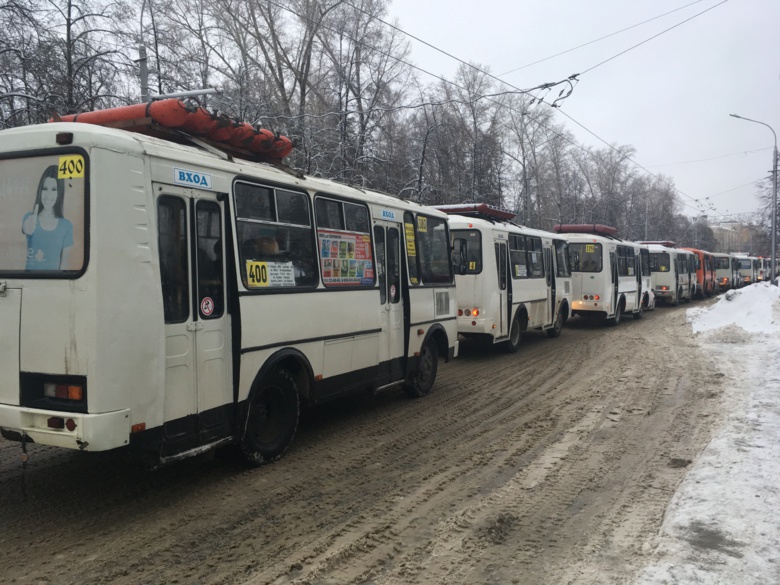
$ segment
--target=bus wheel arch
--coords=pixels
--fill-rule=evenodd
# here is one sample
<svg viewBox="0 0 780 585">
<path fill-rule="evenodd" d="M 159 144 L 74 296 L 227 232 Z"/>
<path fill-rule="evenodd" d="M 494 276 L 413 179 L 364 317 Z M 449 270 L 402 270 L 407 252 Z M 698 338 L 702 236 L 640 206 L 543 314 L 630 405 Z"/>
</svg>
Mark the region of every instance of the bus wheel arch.
<svg viewBox="0 0 780 585">
<path fill-rule="evenodd" d="M 423 341 L 413 370 L 409 372 L 403 388 L 405 393 L 411 398 L 419 398 L 430 393 L 435 382 L 438 366 L 438 357 L 443 354 L 446 360 L 448 355 L 448 339 L 445 331 L 440 325 L 436 324 L 430 328 Z"/>
<path fill-rule="evenodd" d="M 563 325 L 568 318 L 568 303 L 564 300 L 561 305 L 552 327 L 546 330 L 546 333 L 549 338 L 555 338 L 559 337 L 562 330 Z"/>
<path fill-rule="evenodd" d="M 610 326 L 616 326 L 620 323 L 623 311 L 625 310 L 625 298 L 622 294 L 618 302 L 617 308 L 613 317 L 606 319 L 606 324 Z"/>
<path fill-rule="evenodd" d="M 274 461 L 280 458 L 288 448 L 294 437 L 298 425 L 301 397 L 309 398 L 311 391 L 311 369 L 305 358 L 294 350 L 283 350 L 267 361 L 255 377 L 242 412 L 242 421 L 239 444 L 245 459 L 251 466 L 257 467 Z"/>
<path fill-rule="evenodd" d="M 517 309 L 510 325 L 509 338 L 503 344 L 504 349 L 509 353 L 515 353 L 519 350 L 522 340 L 522 333 L 527 330 L 528 322 L 528 318 L 526 308 L 522 305 Z"/>
</svg>

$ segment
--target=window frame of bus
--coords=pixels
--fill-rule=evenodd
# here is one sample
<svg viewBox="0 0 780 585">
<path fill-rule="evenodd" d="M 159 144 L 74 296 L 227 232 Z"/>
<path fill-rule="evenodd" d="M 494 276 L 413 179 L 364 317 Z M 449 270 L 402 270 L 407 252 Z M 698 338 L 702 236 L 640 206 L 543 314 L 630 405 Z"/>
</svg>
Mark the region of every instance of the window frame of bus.
<svg viewBox="0 0 780 585">
<path fill-rule="evenodd" d="M 232 182 L 232 199 L 235 227 L 235 234 L 239 267 L 238 273 L 244 288 L 242 293 L 261 293 L 266 294 L 278 292 L 288 293 L 302 291 L 309 291 L 319 287 L 320 277 L 313 217 L 313 207 L 311 197 L 307 191 L 294 188 L 285 184 L 276 184 L 272 182 L 256 180 L 251 177 L 238 177 Z M 281 227 L 287 230 L 308 230 L 311 249 L 311 256 L 308 261 L 313 269 L 312 283 L 297 284 L 290 286 L 249 286 L 246 270 L 246 256 L 244 252 L 245 241 L 243 235 L 243 231 L 239 234 L 240 223 L 264 226 L 277 232 L 277 228 Z M 273 196 L 271 210 L 274 215 L 275 220 L 244 217 L 240 215 L 241 209 L 237 194 L 237 185 L 247 185 L 251 187 L 272 191 Z M 279 221 L 279 208 L 276 197 L 277 191 L 281 191 L 300 196 L 307 201 L 307 217 L 309 224 L 305 225 Z M 258 258 L 257 262 L 268 262 Z"/>
<path fill-rule="evenodd" d="M 415 241 L 415 245 L 418 275 L 418 284 L 411 283 L 415 287 L 431 287 L 454 286 L 454 273 L 450 251 L 451 249 L 451 240 L 449 227 L 449 223 L 446 217 L 438 217 L 421 213 L 414 214 Z M 428 230 L 428 221 L 442 225 L 444 229 L 446 260 L 449 272 L 447 281 L 430 279 L 430 281 L 426 280 L 423 268 L 423 264 L 420 254 L 421 247 L 420 232 L 420 219 L 425 219 L 426 229 L 424 233 L 434 233 L 435 226 Z M 406 224 L 406 213 L 410 213 L 405 211 L 404 221 Z M 404 229 L 406 234 L 406 226 Z"/>
<path fill-rule="evenodd" d="M 671 254 L 665 251 L 652 252 L 651 250 L 650 255 L 651 272 L 662 273 L 670 273 L 673 264 Z M 666 270 L 661 270 L 661 264 L 659 260 L 660 255 L 666 255 Z M 654 271 L 652 267 L 653 260 L 656 260 L 656 268 Z"/>
<path fill-rule="evenodd" d="M 600 250 L 598 254 L 598 265 L 596 270 L 582 270 L 582 258 L 580 257 L 578 262 L 579 270 L 574 270 L 573 263 L 572 264 L 572 272 L 579 272 L 593 274 L 601 273 L 604 269 L 604 249 L 602 243 L 598 242 L 569 242 L 569 250 L 570 258 L 574 246 L 581 246 L 594 245 L 594 255 L 596 252 L 596 246 Z M 579 249 L 575 250 L 579 253 Z"/>
<path fill-rule="evenodd" d="M 483 269 L 483 263 L 482 259 L 483 253 L 482 234 L 481 230 L 472 228 L 459 228 L 450 230 L 450 239 L 453 252 L 454 253 L 460 249 L 456 246 L 456 242 L 460 240 L 465 241 L 467 252 L 467 257 L 465 261 L 466 269 L 465 275 L 476 275 L 481 273 Z M 477 258 L 475 262 L 476 267 L 473 270 L 469 269 L 469 248 L 470 240 L 457 237 L 459 233 L 475 233 L 477 236 L 477 242 L 479 246 Z"/>
<path fill-rule="evenodd" d="M 91 172 L 90 159 L 86 149 L 76 146 L 69 146 L 61 148 L 51 148 L 9 152 L 0 155 L 0 162 L 18 159 L 29 159 L 57 155 L 77 154 L 83 157 L 84 163 L 83 221 L 83 231 L 81 235 L 83 242 L 83 255 L 81 268 L 77 270 L 38 271 L 34 270 L 0 270 L 0 276 L 5 278 L 44 279 L 69 279 L 74 280 L 83 276 L 87 270 L 90 258 L 90 235 L 91 231 L 90 220 L 90 178 Z"/>
<path fill-rule="evenodd" d="M 650 267 L 650 253 L 648 249 L 640 248 L 641 270 L 642 276 L 650 277 L 652 274 Z"/>
<path fill-rule="evenodd" d="M 222 249 L 224 245 L 223 220 L 223 209 L 218 202 L 206 199 L 199 199 L 194 202 L 194 210 L 195 231 L 194 235 L 196 256 L 195 263 L 197 271 L 196 286 L 198 317 L 204 320 L 218 319 L 224 315 L 225 303 L 225 279 L 224 256 Z M 212 262 L 209 258 L 203 256 L 209 254 L 207 249 L 201 249 L 201 241 L 213 241 L 211 248 L 218 243 L 221 254 Z M 201 217 L 201 213 L 211 216 L 207 227 L 211 233 L 202 233 Z M 208 314 L 203 312 L 203 302 L 206 297 L 213 299 L 213 311 Z M 212 233 L 214 224 L 218 229 L 216 236 Z"/>
<path fill-rule="evenodd" d="M 571 276 L 571 268 L 568 250 L 569 243 L 567 241 L 559 239 L 553 239 L 553 245 L 555 249 L 556 259 L 556 277 L 561 278 L 567 278 Z"/>
<path fill-rule="evenodd" d="M 418 253 L 417 230 L 417 224 L 415 216 L 411 211 L 405 211 L 403 216 L 404 230 L 404 254 L 406 261 L 409 283 L 413 286 L 420 286 L 420 270 Z M 412 249 L 415 253 L 410 253 Z M 411 232 L 411 241 L 410 238 L 410 230 Z"/>
<path fill-rule="evenodd" d="M 371 210 L 366 202 L 324 192 L 316 192 L 313 198 L 312 209 L 314 216 L 315 245 L 318 259 L 317 263 L 323 287 L 333 290 L 361 290 L 376 287 L 378 282 L 377 273 L 378 269 L 375 246 Z M 319 233 L 319 229 L 335 232 L 340 232 L 345 234 L 364 235 L 369 236 L 369 248 L 371 255 L 371 261 L 373 269 L 373 276 L 371 282 L 346 284 L 330 283 L 325 281 L 322 264 L 323 259 Z M 340 219 L 343 223 L 343 227 L 320 226 L 318 214 L 318 201 L 331 201 L 337 203 L 341 206 L 341 212 Z M 347 230 L 347 219 L 344 204 L 354 205 L 362 208 L 365 212 L 365 217 L 368 223 L 366 232 L 351 230 Z"/>
<path fill-rule="evenodd" d="M 163 194 L 157 198 L 156 204 L 158 251 L 161 282 L 161 291 L 165 323 L 184 323 L 190 318 L 191 292 L 191 276 L 189 252 L 189 236 L 190 224 L 188 216 L 188 207 L 186 198 L 175 195 Z M 165 252 L 167 257 L 171 257 L 166 251 L 176 251 L 172 247 L 165 245 L 161 237 L 163 224 L 160 211 L 163 203 L 170 210 L 169 203 L 173 202 L 181 206 L 175 212 L 184 215 L 179 227 L 183 229 L 183 235 L 177 236 L 181 243 L 176 258 L 179 268 L 183 268 L 184 274 L 175 275 L 169 279 L 164 278 L 163 269 L 169 264 L 162 259 Z M 171 282 L 175 285 L 184 285 L 177 296 L 181 296 L 181 301 L 174 306 L 166 302 L 166 281 Z M 179 310 L 174 313 L 171 307 L 176 306 Z M 172 225 L 169 221 L 166 226 Z"/>
<path fill-rule="evenodd" d="M 636 255 L 634 250 L 631 246 L 617 245 L 618 272 L 618 276 L 627 277 L 636 277 Z M 631 271 L 633 267 L 634 272 Z"/>
</svg>

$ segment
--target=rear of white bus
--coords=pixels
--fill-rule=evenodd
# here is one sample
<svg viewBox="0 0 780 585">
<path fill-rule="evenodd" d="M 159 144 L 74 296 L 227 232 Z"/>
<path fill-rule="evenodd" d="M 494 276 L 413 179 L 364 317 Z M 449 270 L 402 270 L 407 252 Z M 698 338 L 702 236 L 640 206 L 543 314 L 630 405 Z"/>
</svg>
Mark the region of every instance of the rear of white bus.
<svg viewBox="0 0 780 585">
<path fill-rule="evenodd" d="M 143 309 L 142 292 L 146 287 L 141 275 L 150 271 L 149 252 L 142 249 L 141 240 L 147 240 L 142 219 L 143 188 L 123 201 L 130 186 L 122 187 L 128 174 L 139 174 L 139 163 L 127 156 L 128 145 L 114 144 L 101 163 L 93 156 L 95 141 L 105 129 L 95 131 L 85 125 L 73 132 L 76 125 L 48 124 L 0 132 L 0 292 L 0 432 L 4 439 L 99 452 L 129 444 L 131 432 L 131 403 L 144 393 L 147 400 L 155 392 L 157 343 L 140 333 L 146 312 L 156 308 Z M 120 206 L 96 220 L 94 200 L 101 195 L 122 201 Z M 138 338 L 145 347 L 138 356 L 126 356 L 124 340 Z M 106 278 L 103 285 L 98 287 L 96 277 L 101 261 Z M 112 167 L 109 157 L 124 163 Z M 97 174 L 103 189 L 95 189 Z M 135 241 L 125 239 L 135 232 Z"/>
</svg>

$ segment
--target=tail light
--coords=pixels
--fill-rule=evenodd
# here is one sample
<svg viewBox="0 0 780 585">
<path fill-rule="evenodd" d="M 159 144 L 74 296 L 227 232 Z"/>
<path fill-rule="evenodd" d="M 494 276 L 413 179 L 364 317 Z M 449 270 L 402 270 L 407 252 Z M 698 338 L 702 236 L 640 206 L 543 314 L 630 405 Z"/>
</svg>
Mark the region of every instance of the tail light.
<svg viewBox="0 0 780 585">
<path fill-rule="evenodd" d="M 87 413 L 87 381 L 85 376 L 64 376 L 22 372 L 20 376 L 20 406 L 48 410 Z"/>
</svg>

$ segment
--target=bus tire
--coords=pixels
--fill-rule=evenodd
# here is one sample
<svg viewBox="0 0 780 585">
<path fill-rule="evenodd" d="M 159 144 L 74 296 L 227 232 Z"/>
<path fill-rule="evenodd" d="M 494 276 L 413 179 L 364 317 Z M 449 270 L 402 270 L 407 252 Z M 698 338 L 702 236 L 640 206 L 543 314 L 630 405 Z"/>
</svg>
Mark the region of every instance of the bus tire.
<svg viewBox="0 0 780 585">
<path fill-rule="evenodd" d="M 407 395 L 412 398 L 418 398 L 429 394 L 433 386 L 436 376 L 438 364 L 438 355 L 436 343 L 432 337 L 429 337 L 423 344 L 421 348 L 416 371 L 412 373 L 404 386 L 404 390 Z"/>
<path fill-rule="evenodd" d="M 504 344 L 504 348 L 507 353 L 516 353 L 520 348 L 522 340 L 522 326 L 518 317 L 512 320 L 512 323 L 509 334 L 509 339 Z"/>
<path fill-rule="evenodd" d="M 556 318 L 555 322 L 551 328 L 546 330 L 546 333 L 549 338 L 555 338 L 559 337 L 562 330 L 563 325 L 564 321 L 563 312 L 563 307 L 561 307 Z"/>
<path fill-rule="evenodd" d="M 640 302 L 638 310 L 632 313 L 632 317 L 636 320 L 640 320 L 643 316 L 644 308 L 644 301 Z"/>
<path fill-rule="evenodd" d="M 247 423 L 244 436 L 241 442 L 241 449 L 245 459 L 250 466 L 257 467 L 275 461 L 283 455 L 294 437 L 298 424 L 300 400 L 296 384 L 292 376 L 286 369 L 277 368 L 264 378 L 260 386 L 251 398 L 248 408 Z"/>
<path fill-rule="evenodd" d="M 616 311 L 614 316 L 606 319 L 606 324 L 610 326 L 616 326 L 620 323 L 624 306 L 623 301 L 621 300 Z"/>
</svg>

